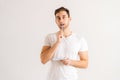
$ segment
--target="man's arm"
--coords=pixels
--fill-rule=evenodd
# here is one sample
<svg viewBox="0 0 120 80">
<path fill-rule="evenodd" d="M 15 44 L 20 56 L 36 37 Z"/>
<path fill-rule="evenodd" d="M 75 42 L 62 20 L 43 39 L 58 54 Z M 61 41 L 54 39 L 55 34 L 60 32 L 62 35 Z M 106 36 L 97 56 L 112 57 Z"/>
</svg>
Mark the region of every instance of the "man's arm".
<svg viewBox="0 0 120 80">
<path fill-rule="evenodd" d="M 88 66 L 88 51 L 83 51 L 79 52 L 79 54 L 80 60 L 76 61 L 78 60 L 72 60 L 68 59 L 62 60 L 61 61 L 63 64 L 73 66 L 79 68 L 87 68 Z"/>
<path fill-rule="evenodd" d="M 75 67 L 82 68 L 87 68 L 88 66 L 88 51 L 83 51 L 85 52 L 79 52 L 80 60 L 81 61 L 77 61 L 71 60 L 71 64 L 69 64 Z"/>
<path fill-rule="evenodd" d="M 48 46 L 43 46 L 42 50 L 40 55 L 41 61 L 43 64 L 47 63 L 53 56 L 56 50 L 58 45 L 59 45 L 59 42 L 56 42 L 52 47 Z"/>
<path fill-rule="evenodd" d="M 48 46 L 43 46 L 40 56 L 42 64 L 43 63 L 44 64 L 50 60 L 51 60 L 54 55 L 55 52 L 59 44 L 60 44 L 63 37 L 63 32 L 61 31 L 60 30 L 57 34 L 57 40 L 53 46 L 52 47 Z"/>
</svg>

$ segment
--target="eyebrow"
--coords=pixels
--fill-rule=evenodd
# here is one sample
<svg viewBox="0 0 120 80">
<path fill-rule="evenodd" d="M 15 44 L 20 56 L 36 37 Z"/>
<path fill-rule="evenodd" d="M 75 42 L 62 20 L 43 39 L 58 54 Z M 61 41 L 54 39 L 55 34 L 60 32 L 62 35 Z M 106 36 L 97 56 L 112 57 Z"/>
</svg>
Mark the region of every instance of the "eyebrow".
<svg viewBox="0 0 120 80">
<path fill-rule="evenodd" d="M 64 17 L 67 15 L 62 15 Z M 58 18 L 60 16 L 55 16 Z"/>
</svg>

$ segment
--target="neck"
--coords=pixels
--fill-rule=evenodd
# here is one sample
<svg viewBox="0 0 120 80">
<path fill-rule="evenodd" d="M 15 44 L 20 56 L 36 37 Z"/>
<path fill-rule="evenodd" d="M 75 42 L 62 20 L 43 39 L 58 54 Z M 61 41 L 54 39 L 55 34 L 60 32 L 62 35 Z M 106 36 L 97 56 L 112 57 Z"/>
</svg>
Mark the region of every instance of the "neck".
<svg viewBox="0 0 120 80">
<path fill-rule="evenodd" d="M 68 27 L 64 29 L 63 34 L 66 38 L 67 37 L 71 35 L 72 33 L 71 29 Z"/>
</svg>

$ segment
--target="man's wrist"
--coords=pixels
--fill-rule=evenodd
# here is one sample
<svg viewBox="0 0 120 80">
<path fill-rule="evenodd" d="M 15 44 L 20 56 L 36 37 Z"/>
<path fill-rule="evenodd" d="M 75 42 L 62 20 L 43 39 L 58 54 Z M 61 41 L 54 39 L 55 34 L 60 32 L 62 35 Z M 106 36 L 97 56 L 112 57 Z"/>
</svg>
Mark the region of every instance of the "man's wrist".
<svg viewBox="0 0 120 80">
<path fill-rule="evenodd" d="M 72 66 L 73 64 L 73 60 L 70 60 L 69 65 Z"/>
<path fill-rule="evenodd" d="M 56 44 L 60 44 L 60 41 L 56 41 Z"/>
</svg>

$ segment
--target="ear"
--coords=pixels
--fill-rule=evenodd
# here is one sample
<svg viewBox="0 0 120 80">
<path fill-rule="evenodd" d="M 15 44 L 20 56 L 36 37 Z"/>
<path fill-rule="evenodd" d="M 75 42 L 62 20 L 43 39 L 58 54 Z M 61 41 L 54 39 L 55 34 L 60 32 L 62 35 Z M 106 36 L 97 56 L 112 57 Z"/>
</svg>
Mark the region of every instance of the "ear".
<svg viewBox="0 0 120 80">
<path fill-rule="evenodd" d="M 70 22 L 72 19 L 70 16 L 69 18 Z"/>
</svg>

